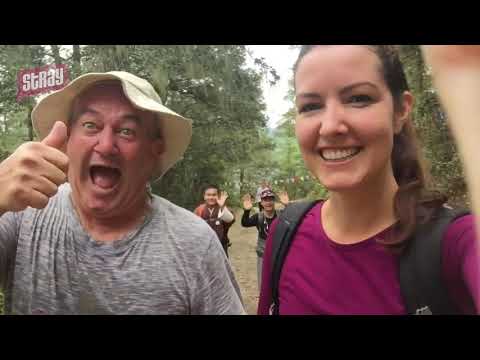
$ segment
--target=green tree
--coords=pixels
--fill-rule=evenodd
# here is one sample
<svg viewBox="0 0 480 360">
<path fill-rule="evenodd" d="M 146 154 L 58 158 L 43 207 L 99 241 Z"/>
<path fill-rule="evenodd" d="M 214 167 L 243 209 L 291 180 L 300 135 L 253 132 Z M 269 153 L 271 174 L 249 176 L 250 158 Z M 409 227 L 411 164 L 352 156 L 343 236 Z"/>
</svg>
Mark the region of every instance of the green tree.
<svg viewBox="0 0 480 360">
<path fill-rule="evenodd" d="M 7 157 L 18 145 L 27 140 L 34 140 L 34 135 L 30 119 L 30 115 L 35 103 L 35 99 L 31 98 L 24 99 L 20 102 L 16 101 L 17 83 L 17 74 L 20 70 L 44 65 L 46 60 L 46 52 L 44 47 L 37 45 L 0 45 L 0 152 L 0 159 Z"/>
<path fill-rule="evenodd" d="M 265 106 L 262 99 L 261 82 L 266 76 L 273 82 L 279 78 L 276 74 L 261 58 L 256 63 L 257 69 L 246 68 L 246 57 L 249 56 L 245 46 L 230 45 L 216 46 L 203 45 L 181 46 L 137 46 L 133 45 L 111 46 L 90 45 L 82 48 L 82 63 L 85 71 L 127 70 L 151 81 L 163 100 L 164 104 L 183 116 L 193 119 L 193 138 L 183 160 L 164 176 L 162 180 L 153 184 L 154 191 L 191 210 L 201 199 L 203 186 L 210 182 L 222 185 L 229 190 L 233 201 L 238 200 L 240 182 L 238 169 L 256 158 L 258 151 L 268 145 L 262 132 L 266 126 L 266 119 L 263 113 Z"/>
</svg>

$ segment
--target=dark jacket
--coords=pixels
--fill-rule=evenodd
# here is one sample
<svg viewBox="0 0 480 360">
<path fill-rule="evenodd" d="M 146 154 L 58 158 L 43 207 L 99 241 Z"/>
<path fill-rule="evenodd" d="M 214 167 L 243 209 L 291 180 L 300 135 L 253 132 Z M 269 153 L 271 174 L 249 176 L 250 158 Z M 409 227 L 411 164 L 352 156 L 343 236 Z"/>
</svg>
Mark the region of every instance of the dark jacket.
<svg viewBox="0 0 480 360">
<path fill-rule="evenodd" d="M 273 221 L 277 216 L 277 211 L 274 212 L 274 216 L 271 218 L 266 217 L 264 213 L 259 217 L 260 213 L 256 213 L 249 217 L 250 210 L 244 210 L 241 221 L 241 225 L 244 227 L 257 227 L 258 232 L 258 236 L 256 252 L 259 257 L 263 257 L 264 250 L 265 248 L 265 244 L 269 229 Z"/>
</svg>

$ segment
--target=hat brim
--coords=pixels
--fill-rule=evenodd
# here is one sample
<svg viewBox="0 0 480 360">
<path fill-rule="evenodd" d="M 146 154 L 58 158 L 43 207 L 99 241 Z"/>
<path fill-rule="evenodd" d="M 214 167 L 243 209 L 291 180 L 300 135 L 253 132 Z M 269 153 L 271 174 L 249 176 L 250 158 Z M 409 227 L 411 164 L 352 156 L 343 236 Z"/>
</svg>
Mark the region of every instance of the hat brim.
<svg viewBox="0 0 480 360">
<path fill-rule="evenodd" d="M 266 199 L 267 198 L 271 198 L 276 199 L 276 197 L 273 193 L 272 195 L 267 195 L 259 198 L 262 200 Z"/>
<path fill-rule="evenodd" d="M 32 111 L 31 117 L 33 127 L 40 139 L 45 138 L 48 134 L 56 121 L 62 121 L 67 124 L 71 115 L 73 101 L 78 94 L 95 82 L 114 79 L 120 81 L 125 95 L 135 107 L 156 113 L 161 126 L 162 137 L 165 144 L 165 151 L 160 158 L 152 176 L 152 180 L 158 179 L 164 175 L 174 164 L 182 158 L 191 141 L 192 133 L 192 121 L 174 112 L 153 99 L 144 94 L 140 89 L 130 82 L 114 72 L 110 73 L 91 73 L 83 75 L 74 80 L 61 90 L 52 93 L 41 99 Z"/>
</svg>

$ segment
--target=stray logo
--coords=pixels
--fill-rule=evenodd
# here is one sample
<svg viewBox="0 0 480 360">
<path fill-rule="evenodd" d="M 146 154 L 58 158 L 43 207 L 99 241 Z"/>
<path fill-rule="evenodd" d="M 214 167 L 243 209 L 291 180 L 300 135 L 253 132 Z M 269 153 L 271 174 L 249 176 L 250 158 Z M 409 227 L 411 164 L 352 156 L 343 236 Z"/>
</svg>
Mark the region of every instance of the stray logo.
<svg viewBox="0 0 480 360">
<path fill-rule="evenodd" d="M 68 67 L 64 64 L 55 64 L 42 67 L 21 70 L 17 75 L 17 101 L 21 101 L 23 98 L 61 89 L 68 83 Z"/>
</svg>

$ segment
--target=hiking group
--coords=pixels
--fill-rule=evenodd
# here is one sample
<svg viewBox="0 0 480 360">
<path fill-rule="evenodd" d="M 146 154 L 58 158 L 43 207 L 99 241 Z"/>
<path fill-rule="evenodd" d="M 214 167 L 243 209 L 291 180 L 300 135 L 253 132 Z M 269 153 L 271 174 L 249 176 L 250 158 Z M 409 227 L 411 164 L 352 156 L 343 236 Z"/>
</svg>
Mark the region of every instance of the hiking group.
<svg viewBox="0 0 480 360">
<path fill-rule="evenodd" d="M 32 124 L 40 140 L 23 144 L 0 164 L 0 285 L 5 297 L 6 314 L 246 314 L 241 293 L 228 257 L 230 227 L 236 222 L 234 211 L 227 206 L 228 195 L 213 184 L 204 188 L 203 201 L 192 213 L 151 192 L 150 183 L 160 179 L 182 157 L 192 139 L 192 121 L 165 107 L 151 83 L 125 71 L 85 74 L 40 100 L 32 111 Z M 259 291 L 258 315 L 319 314 L 478 314 L 480 310 L 479 249 L 474 215 L 464 209 L 450 209 L 446 196 L 431 190 L 412 120 L 414 101 L 396 47 L 387 45 L 303 45 L 293 69 L 296 110 L 295 133 L 306 168 L 328 191 L 328 198 L 315 201 L 291 201 L 286 192 L 275 192 L 265 179 L 254 196 L 243 194 L 241 226 L 257 228 L 257 276 Z M 480 169 L 475 160 L 475 148 L 480 132 L 476 119 L 480 114 L 476 99 L 480 88 L 480 46 L 423 46 L 424 55 L 432 70 L 434 82 L 443 103 L 463 162 L 474 214 L 480 211 Z"/>
</svg>

